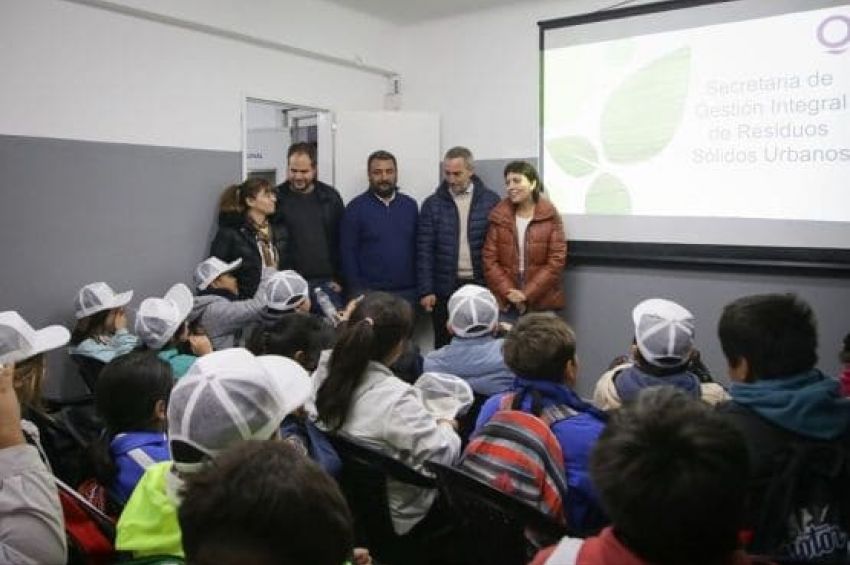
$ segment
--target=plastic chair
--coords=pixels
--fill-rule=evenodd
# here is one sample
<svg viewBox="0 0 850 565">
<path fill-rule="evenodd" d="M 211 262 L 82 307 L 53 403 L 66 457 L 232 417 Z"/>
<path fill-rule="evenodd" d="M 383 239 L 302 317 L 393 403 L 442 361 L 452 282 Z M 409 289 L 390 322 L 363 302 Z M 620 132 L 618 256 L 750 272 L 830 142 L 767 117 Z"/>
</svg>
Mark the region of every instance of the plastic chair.
<svg viewBox="0 0 850 565">
<path fill-rule="evenodd" d="M 422 540 L 406 535 L 401 537 L 394 531 L 390 514 L 387 493 L 387 479 L 391 478 L 397 481 L 423 488 L 435 488 L 435 480 L 418 472 L 401 462 L 353 440 L 337 435 L 327 435 L 342 460 L 342 470 L 339 483 L 354 517 L 356 545 L 368 547 L 373 557 L 381 563 L 414 563 L 423 552 Z"/>
<path fill-rule="evenodd" d="M 462 548 L 465 562 L 498 565 L 517 565 L 527 563 L 539 548 L 556 542 L 565 535 L 569 535 L 567 528 L 539 510 L 499 490 L 460 469 L 428 461 L 425 466 L 435 474 L 438 487 L 447 500 L 453 513 L 459 520 L 460 538 L 468 542 Z"/>
</svg>

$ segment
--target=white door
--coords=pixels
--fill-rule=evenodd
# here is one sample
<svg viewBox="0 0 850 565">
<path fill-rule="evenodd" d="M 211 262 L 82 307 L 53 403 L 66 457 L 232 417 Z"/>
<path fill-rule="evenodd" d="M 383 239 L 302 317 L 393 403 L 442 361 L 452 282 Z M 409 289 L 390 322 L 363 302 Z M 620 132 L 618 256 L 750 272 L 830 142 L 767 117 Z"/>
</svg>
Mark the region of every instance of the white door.
<svg viewBox="0 0 850 565">
<path fill-rule="evenodd" d="M 385 111 L 358 111 L 354 112 L 340 112 L 335 115 L 334 171 L 335 185 L 346 203 L 368 188 L 367 159 L 370 153 L 380 149 L 388 151 L 396 157 L 398 168 L 398 184 L 402 192 L 414 197 L 420 204 L 436 187 L 440 180 L 440 142 L 439 115 L 432 113 Z"/>
</svg>

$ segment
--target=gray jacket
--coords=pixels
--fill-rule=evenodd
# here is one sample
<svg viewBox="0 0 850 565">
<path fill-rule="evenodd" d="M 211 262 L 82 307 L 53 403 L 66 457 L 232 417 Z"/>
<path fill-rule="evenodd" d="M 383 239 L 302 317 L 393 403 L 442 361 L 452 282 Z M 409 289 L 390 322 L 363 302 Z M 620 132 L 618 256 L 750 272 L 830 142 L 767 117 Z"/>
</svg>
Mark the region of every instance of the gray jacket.
<svg viewBox="0 0 850 565">
<path fill-rule="evenodd" d="M 65 564 L 67 557 L 67 551 L 63 516 L 54 479 L 41 459 L 36 448 L 30 445 L 23 444 L 0 449 L 0 564 L 13 564 L 18 565 L 37 564 L 42 565 Z"/>
<path fill-rule="evenodd" d="M 225 297 L 213 294 L 202 294 L 195 297 L 193 309 L 189 317 L 190 321 L 198 320 L 208 334 L 215 350 L 219 350 L 236 346 L 237 335 L 244 329 L 260 321 L 265 304 L 259 292 L 255 298 L 242 300 L 229 300 Z"/>
</svg>

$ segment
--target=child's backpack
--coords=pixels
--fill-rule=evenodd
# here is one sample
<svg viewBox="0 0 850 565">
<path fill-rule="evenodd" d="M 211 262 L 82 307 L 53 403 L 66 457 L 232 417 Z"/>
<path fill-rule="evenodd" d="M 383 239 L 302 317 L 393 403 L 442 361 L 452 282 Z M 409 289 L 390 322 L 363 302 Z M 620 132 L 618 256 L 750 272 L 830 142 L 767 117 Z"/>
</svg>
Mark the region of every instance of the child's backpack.
<svg viewBox="0 0 850 565">
<path fill-rule="evenodd" d="M 766 481 L 763 491 L 764 495 L 757 514 L 750 551 L 780 558 L 789 558 L 797 562 L 844 562 L 850 552 L 850 434 L 836 441 L 795 440 L 778 455 L 773 467 L 778 472 Z"/>
<path fill-rule="evenodd" d="M 524 501 L 560 522 L 565 523 L 564 505 L 567 492 L 563 455 L 559 442 L 550 428 L 554 424 L 578 413 L 565 405 L 553 405 L 541 410 L 539 418 L 529 413 L 513 409 L 515 394 L 511 393 L 502 396 L 499 409 L 472 439 L 463 454 L 459 466 L 472 475 L 502 491 Z"/>
</svg>

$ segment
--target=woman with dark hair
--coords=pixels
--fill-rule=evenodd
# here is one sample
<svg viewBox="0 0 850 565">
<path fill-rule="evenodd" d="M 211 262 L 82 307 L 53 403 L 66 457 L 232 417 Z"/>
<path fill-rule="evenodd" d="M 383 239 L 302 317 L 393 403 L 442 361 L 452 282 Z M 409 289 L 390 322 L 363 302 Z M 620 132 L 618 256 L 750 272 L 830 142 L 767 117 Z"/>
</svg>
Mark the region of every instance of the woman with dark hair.
<svg viewBox="0 0 850 565">
<path fill-rule="evenodd" d="M 389 293 L 377 292 L 365 297 L 355 308 L 339 334 L 336 345 L 329 354 L 323 354 L 313 378 L 316 395 L 316 412 L 319 425 L 329 431 L 350 437 L 401 461 L 421 472 L 426 459 L 452 465 L 460 453 L 460 442 L 454 421 L 437 418 L 428 412 L 413 387 L 397 378 L 389 368 L 402 353 L 412 325 L 412 309 L 406 301 Z M 387 485 L 390 510 L 396 534 L 406 534 L 425 517 L 434 500 L 435 491 L 392 482 Z"/>
<path fill-rule="evenodd" d="M 260 284 L 263 268 L 284 269 L 289 266 L 287 229 L 280 223 L 271 224 L 270 220 L 275 213 L 277 197 L 272 185 L 263 179 L 251 178 L 240 184 L 229 186 L 221 196 L 219 206 L 219 229 L 211 245 L 210 255 L 229 263 L 238 259 L 242 260 L 241 267 L 234 272 L 237 279 L 240 299 L 246 299 L 254 297 Z"/>
<path fill-rule="evenodd" d="M 560 215 L 552 203 L 541 197 L 543 185 L 533 166 L 523 161 L 512 161 L 504 169 L 507 197 L 494 207 L 489 216 L 490 224 L 482 253 L 484 272 L 488 286 L 498 300 L 503 311 L 513 317 L 532 311 L 560 310 L 566 304 L 560 277 L 566 261 L 566 240 Z"/>
</svg>

